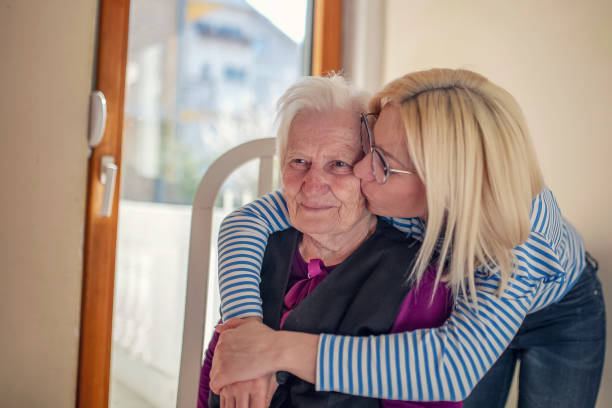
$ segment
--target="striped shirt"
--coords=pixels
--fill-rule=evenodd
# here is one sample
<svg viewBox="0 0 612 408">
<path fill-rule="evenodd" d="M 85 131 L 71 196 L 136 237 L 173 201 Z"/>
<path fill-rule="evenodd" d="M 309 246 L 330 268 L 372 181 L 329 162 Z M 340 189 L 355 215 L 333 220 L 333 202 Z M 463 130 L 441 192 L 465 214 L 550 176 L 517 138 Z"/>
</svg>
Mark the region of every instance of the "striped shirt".
<svg viewBox="0 0 612 408">
<path fill-rule="evenodd" d="M 315 388 L 320 391 L 333 391 L 377 398 L 422 401 L 457 401 L 465 399 L 478 382 L 506 348 L 518 330 L 526 315 L 560 300 L 578 278 L 584 266 L 584 249 L 581 236 L 568 221 L 563 218 L 552 192 L 546 188 L 533 200 L 531 212 L 531 232 L 526 242 L 514 249 L 518 267 L 502 296 L 495 295 L 500 279 L 498 271 L 475 270 L 477 308 L 471 306 L 468 299 L 462 296 L 456 299 L 453 311 L 445 323 L 437 328 L 367 337 L 358 337 L 322 334 L 319 338 Z M 272 233 L 290 227 L 286 204 L 280 191 L 275 191 L 230 214 L 221 225 L 219 237 L 219 285 L 223 321 L 233 317 L 262 316 L 262 310 L 259 292 L 260 270 L 268 236 Z M 408 235 L 422 240 L 425 226 L 419 218 L 390 219 L 394 226 Z"/>
</svg>

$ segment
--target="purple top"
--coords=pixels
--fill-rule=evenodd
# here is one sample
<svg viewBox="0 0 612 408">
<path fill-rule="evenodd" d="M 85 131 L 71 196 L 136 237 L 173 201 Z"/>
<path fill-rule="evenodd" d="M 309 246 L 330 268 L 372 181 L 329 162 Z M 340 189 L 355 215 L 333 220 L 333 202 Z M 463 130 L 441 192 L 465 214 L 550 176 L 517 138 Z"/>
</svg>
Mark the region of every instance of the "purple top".
<svg viewBox="0 0 612 408">
<path fill-rule="evenodd" d="M 313 259 L 307 264 L 298 251 L 296 251 L 296 256 L 294 256 L 292 268 L 287 287 L 290 288 L 285 294 L 282 313 L 281 317 L 280 328 L 282 328 L 287 318 L 293 309 L 298 306 L 305 297 L 310 293 L 332 272 L 336 265 L 326 267 L 321 259 Z"/>
<path fill-rule="evenodd" d="M 448 317 L 451 311 L 452 303 L 450 290 L 444 285 L 439 285 L 435 290 L 435 296 L 430 305 L 431 296 L 434 290 L 435 278 L 435 268 L 433 267 L 426 271 L 419 285 L 408 292 L 401 305 L 390 333 L 398 333 L 423 328 L 431 328 L 440 326 Z M 313 259 L 307 264 L 300 253 L 296 251 L 287 287 L 289 288 L 285 295 L 280 327 L 282 327 L 288 315 L 328 274 L 332 272 L 335 266 L 326 267 L 320 259 Z M 209 377 L 214 351 L 220 334 L 215 332 L 208 346 L 201 372 L 198 402 L 198 408 L 208 407 L 209 385 Z M 419 402 L 388 400 L 381 400 L 383 408 L 404 408 L 425 407 L 454 408 L 463 407 L 462 402 Z"/>
</svg>

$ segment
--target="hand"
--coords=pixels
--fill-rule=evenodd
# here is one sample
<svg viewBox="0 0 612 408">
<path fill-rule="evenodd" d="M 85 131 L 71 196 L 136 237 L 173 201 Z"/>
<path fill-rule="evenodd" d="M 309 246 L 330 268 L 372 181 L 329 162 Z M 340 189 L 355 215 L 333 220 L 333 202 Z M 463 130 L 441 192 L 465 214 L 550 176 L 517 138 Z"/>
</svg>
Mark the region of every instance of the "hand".
<svg viewBox="0 0 612 408">
<path fill-rule="evenodd" d="M 306 381 L 314 384 L 316 368 L 317 350 L 319 339 L 318 335 L 286 331 L 274 331 L 256 319 L 233 319 L 216 328 L 221 333 L 214 354 L 210 376 L 210 388 L 217 394 L 225 386 L 238 382 L 253 379 L 272 374 L 278 371 L 287 371 Z"/>
<path fill-rule="evenodd" d="M 210 376 L 210 386 L 214 393 L 220 393 L 221 389 L 228 385 L 273 374 L 277 371 L 274 365 L 278 356 L 274 345 L 276 331 L 272 330 L 256 319 L 232 319 L 226 323 L 217 327 L 217 331 L 221 333 L 215 351 Z"/>
<path fill-rule="evenodd" d="M 220 394 L 220 408 L 265 408 L 269 407 L 272 398 L 278 386 L 275 374 L 272 374 L 252 380 L 249 380 L 228 385 L 222 388 Z"/>
</svg>

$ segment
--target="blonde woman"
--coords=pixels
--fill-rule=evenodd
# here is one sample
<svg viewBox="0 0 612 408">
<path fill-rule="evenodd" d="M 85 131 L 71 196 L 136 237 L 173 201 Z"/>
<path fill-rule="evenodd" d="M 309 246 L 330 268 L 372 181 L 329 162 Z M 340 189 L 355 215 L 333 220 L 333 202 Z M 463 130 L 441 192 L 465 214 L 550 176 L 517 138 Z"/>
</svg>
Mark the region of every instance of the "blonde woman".
<svg viewBox="0 0 612 408">
<path fill-rule="evenodd" d="M 396 227 L 423 243 L 409 277 L 418 283 L 429 264 L 438 263 L 436 280 L 447 283 L 454 292 L 454 309 L 444 326 L 397 334 L 363 337 L 285 333 L 272 330 L 253 319 L 237 319 L 223 326 L 212 370 L 211 388 L 216 391 L 227 385 L 283 370 L 315 384 L 317 390 L 342 392 L 379 398 L 422 401 L 465 400 L 466 407 L 504 407 L 516 361 L 520 359 L 519 404 L 523 407 L 594 407 L 600 382 L 605 344 L 605 312 L 596 262 L 586 254 L 579 233 L 563 218 L 552 193 L 544 183 L 521 111 L 511 95 L 482 76 L 466 70 L 437 69 L 413 73 L 393 81 L 372 99 L 369 113 L 362 114 L 362 144 L 365 156 L 354 168 L 371 212 L 390 218 Z M 279 191 L 264 197 L 229 216 L 222 225 L 219 242 L 220 282 L 223 318 L 261 316 L 257 281 L 263 250 L 259 244 L 244 244 L 244 240 L 265 242 L 271 232 L 288 228 L 286 205 Z M 370 359 L 358 350 L 372 350 Z"/>
</svg>

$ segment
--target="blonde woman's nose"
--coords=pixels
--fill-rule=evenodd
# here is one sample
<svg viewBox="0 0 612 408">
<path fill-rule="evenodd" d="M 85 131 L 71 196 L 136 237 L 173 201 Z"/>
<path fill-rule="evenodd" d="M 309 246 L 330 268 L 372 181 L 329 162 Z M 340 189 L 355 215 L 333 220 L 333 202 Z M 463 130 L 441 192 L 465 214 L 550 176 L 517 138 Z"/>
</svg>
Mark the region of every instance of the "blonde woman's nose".
<svg viewBox="0 0 612 408">
<path fill-rule="evenodd" d="M 355 176 L 362 180 L 369 181 L 374 181 L 374 176 L 372 166 L 372 151 L 366 155 L 358 162 L 354 165 L 353 170 Z"/>
</svg>

